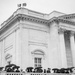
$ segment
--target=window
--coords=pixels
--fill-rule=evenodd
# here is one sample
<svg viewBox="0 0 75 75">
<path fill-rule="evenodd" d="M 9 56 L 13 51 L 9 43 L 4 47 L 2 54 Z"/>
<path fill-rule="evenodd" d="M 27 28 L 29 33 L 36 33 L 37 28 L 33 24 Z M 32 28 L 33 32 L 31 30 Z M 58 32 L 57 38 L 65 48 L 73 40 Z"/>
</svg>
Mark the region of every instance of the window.
<svg viewBox="0 0 75 75">
<path fill-rule="evenodd" d="M 42 59 L 43 58 L 34 58 L 34 66 L 37 67 L 41 67 Z"/>
<path fill-rule="evenodd" d="M 41 50 L 33 50 L 35 51 L 31 52 L 33 55 L 34 61 L 34 65 L 33 63 L 34 67 L 42 67 L 43 59 L 45 55 L 45 53 Z"/>
</svg>

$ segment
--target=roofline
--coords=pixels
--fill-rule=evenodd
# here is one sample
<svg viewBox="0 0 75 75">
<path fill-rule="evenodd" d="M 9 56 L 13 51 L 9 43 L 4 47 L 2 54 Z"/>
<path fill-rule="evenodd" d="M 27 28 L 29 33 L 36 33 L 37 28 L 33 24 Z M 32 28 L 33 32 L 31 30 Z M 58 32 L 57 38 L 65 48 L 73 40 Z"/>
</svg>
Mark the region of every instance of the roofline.
<svg viewBox="0 0 75 75">
<path fill-rule="evenodd" d="M 58 17 L 64 19 L 68 19 L 75 18 L 75 13 L 71 14 L 66 14 Z"/>
<path fill-rule="evenodd" d="M 49 24 L 50 24 L 57 21 L 60 22 L 62 22 L 70 24 L 75 25 L 75 22 L 71 21 L 58 17 L 54 17 L 48 20 L 35 17 L 22 14 L 18 14 L 14 16 L 13 16 L 6 21 L 8 22 L 4 23 L 4 24 L 0 30 L 4 27 L 8 26 L 6 25 L 12 22 L 10 21 L 16 20 L 14 19 L 21 18 L 19 19 L 25 18 L 25 20 L 38 19 L 36 20 L 31 20 L 33 21 L 37 21 L 38 23 Z M 31 19 L 26 19 L 29 18 Z M 38 20 L 39 20 L 39 21 L 38 22 Z"/>
<path fill-rule="evenodd" d="M 65 13 L 60 12 L 55 10 L 54 10 L 50 13 L 48 14 L 50 15 L 54 12 L 56 12 L 64 15 Z"/>
<path fill-rule="evenodd" d="M 46 20 L 48 19 L 45 19 L 37 17 L 24 14 L 22 14 L 16 13 L 18 14 L 13 14 L 13 15 L 9 17 L 6 21 L 1 24 L 2 28 L 0 30 L 0 34 L 3 29 L 4 29 L 8 26 L 10 26 L 8 25 L 16 19 L 21 20 L 26 20 L 40 23 L 48 25 L 52 24 L 53 22 L 60 23 L 60 22 L 69 24 L 74 25 L 75 25 L 75 22 L 71 21 L 68 20 L 63 17 L 65 17 L 72 16 L 70 17 L 75 17 L 75 14 L 71 14 L 57 17 L 53 17 L 53 18 Z M 17 11 L 13 12 L 15 13 Z M 17 10 L 19 10 L 18 8 Z M 27 10 L 29 10 L 28 8 Z M 35 12 L 34 10 L 33 12 Z M 30 11 L 31 11 L 31 10 L 30 9 Z M 37 12 L 36 11 L 36 13 L 37 13 Z M 38 13 L 39 13 L 39 12 L 38 11 Z M 42 13 L 41 12 L 41 14 L 42 14 Z"/>
</svg>

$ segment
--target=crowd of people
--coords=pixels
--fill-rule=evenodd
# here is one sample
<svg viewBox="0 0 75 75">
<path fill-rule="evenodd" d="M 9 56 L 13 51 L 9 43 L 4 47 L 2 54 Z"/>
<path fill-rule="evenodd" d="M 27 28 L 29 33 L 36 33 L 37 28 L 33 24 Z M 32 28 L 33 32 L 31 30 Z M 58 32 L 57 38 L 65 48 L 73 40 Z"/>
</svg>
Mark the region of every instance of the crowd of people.
<svg viewBox="0 0 75 75">
<path fill-rule="evenodd" d="M 34 67 L 29 67 L 25 70 L 28 72 L 39 73 L 69 73 L 67 74 L 72 73 L 74 73 L 75 71 L 75 67 L 65 68 L 60 68 L 62 69 L 55 68 L 51 69 L 51 68 L 46 69 L 42 69 L 42 67 L 32 68 Z"/>
<path fill-rule="evenodd" d="M 5 67 L 0 67 L 0 71 L 4 71 L 3 70 L 7 72 L 22 72 L 26 73 L 24 72 L 29 73 L 69 73 L 67 74 L 71 73 L 75 73 L 75 67 L 65 68 L 60 68 L 62 69 L 55 68 L 51 69 L 51 68 L 44 69 L 41 67 L 35 67 L 37 68 L 32 67 L 28 67 L 24 70 L 19 68 L 21 67 L 14 64 L 8 64 L 10 65 L 6 65 Z"/>
</svg>

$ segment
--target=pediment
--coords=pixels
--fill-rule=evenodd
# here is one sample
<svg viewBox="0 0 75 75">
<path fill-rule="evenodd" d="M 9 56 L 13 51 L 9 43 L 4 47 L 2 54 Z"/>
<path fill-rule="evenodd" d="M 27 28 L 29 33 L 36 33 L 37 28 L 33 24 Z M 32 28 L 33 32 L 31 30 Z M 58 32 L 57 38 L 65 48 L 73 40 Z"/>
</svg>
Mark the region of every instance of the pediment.
<svg viewBox="0 0 75 75">
<path fill-rule="evenodd" d="M 36 50 L 30 53 L 35 54 L 42 55 L 46 55 L 45 54 L 43 51 L 39 50 Z"/>
</svg>

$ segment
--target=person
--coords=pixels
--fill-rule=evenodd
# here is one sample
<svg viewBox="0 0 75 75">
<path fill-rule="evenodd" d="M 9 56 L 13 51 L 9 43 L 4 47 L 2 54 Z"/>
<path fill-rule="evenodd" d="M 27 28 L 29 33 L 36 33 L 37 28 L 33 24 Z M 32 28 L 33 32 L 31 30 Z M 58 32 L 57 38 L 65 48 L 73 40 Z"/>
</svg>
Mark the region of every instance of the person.
<svg viewBox="0 0 75 75">
<path fill-rule="evenodd" d="M 51 73 L 50 69 L 51 70 L 52 69 L 48 68 L 47 73 Z"/>
<path fill-rule="evenodd" d="M 46 73 L 46 69 L 44 69 L 44 73 Z"/>
<path fill-rule="evenodd" d="M 72 68 L 72 73 L 75 74 L 75 67 Z"/>
<path fill-rule="evenodd" d="M 32 72 L 33 67 L 27 67 L 26 70 L 28 72 Z"/>
<path fill-rule="evenodd" d="M 56 68 L 51 69 L 55 72 L 53 73 L 60 73 L 60 69 Z"/>
</svg>

